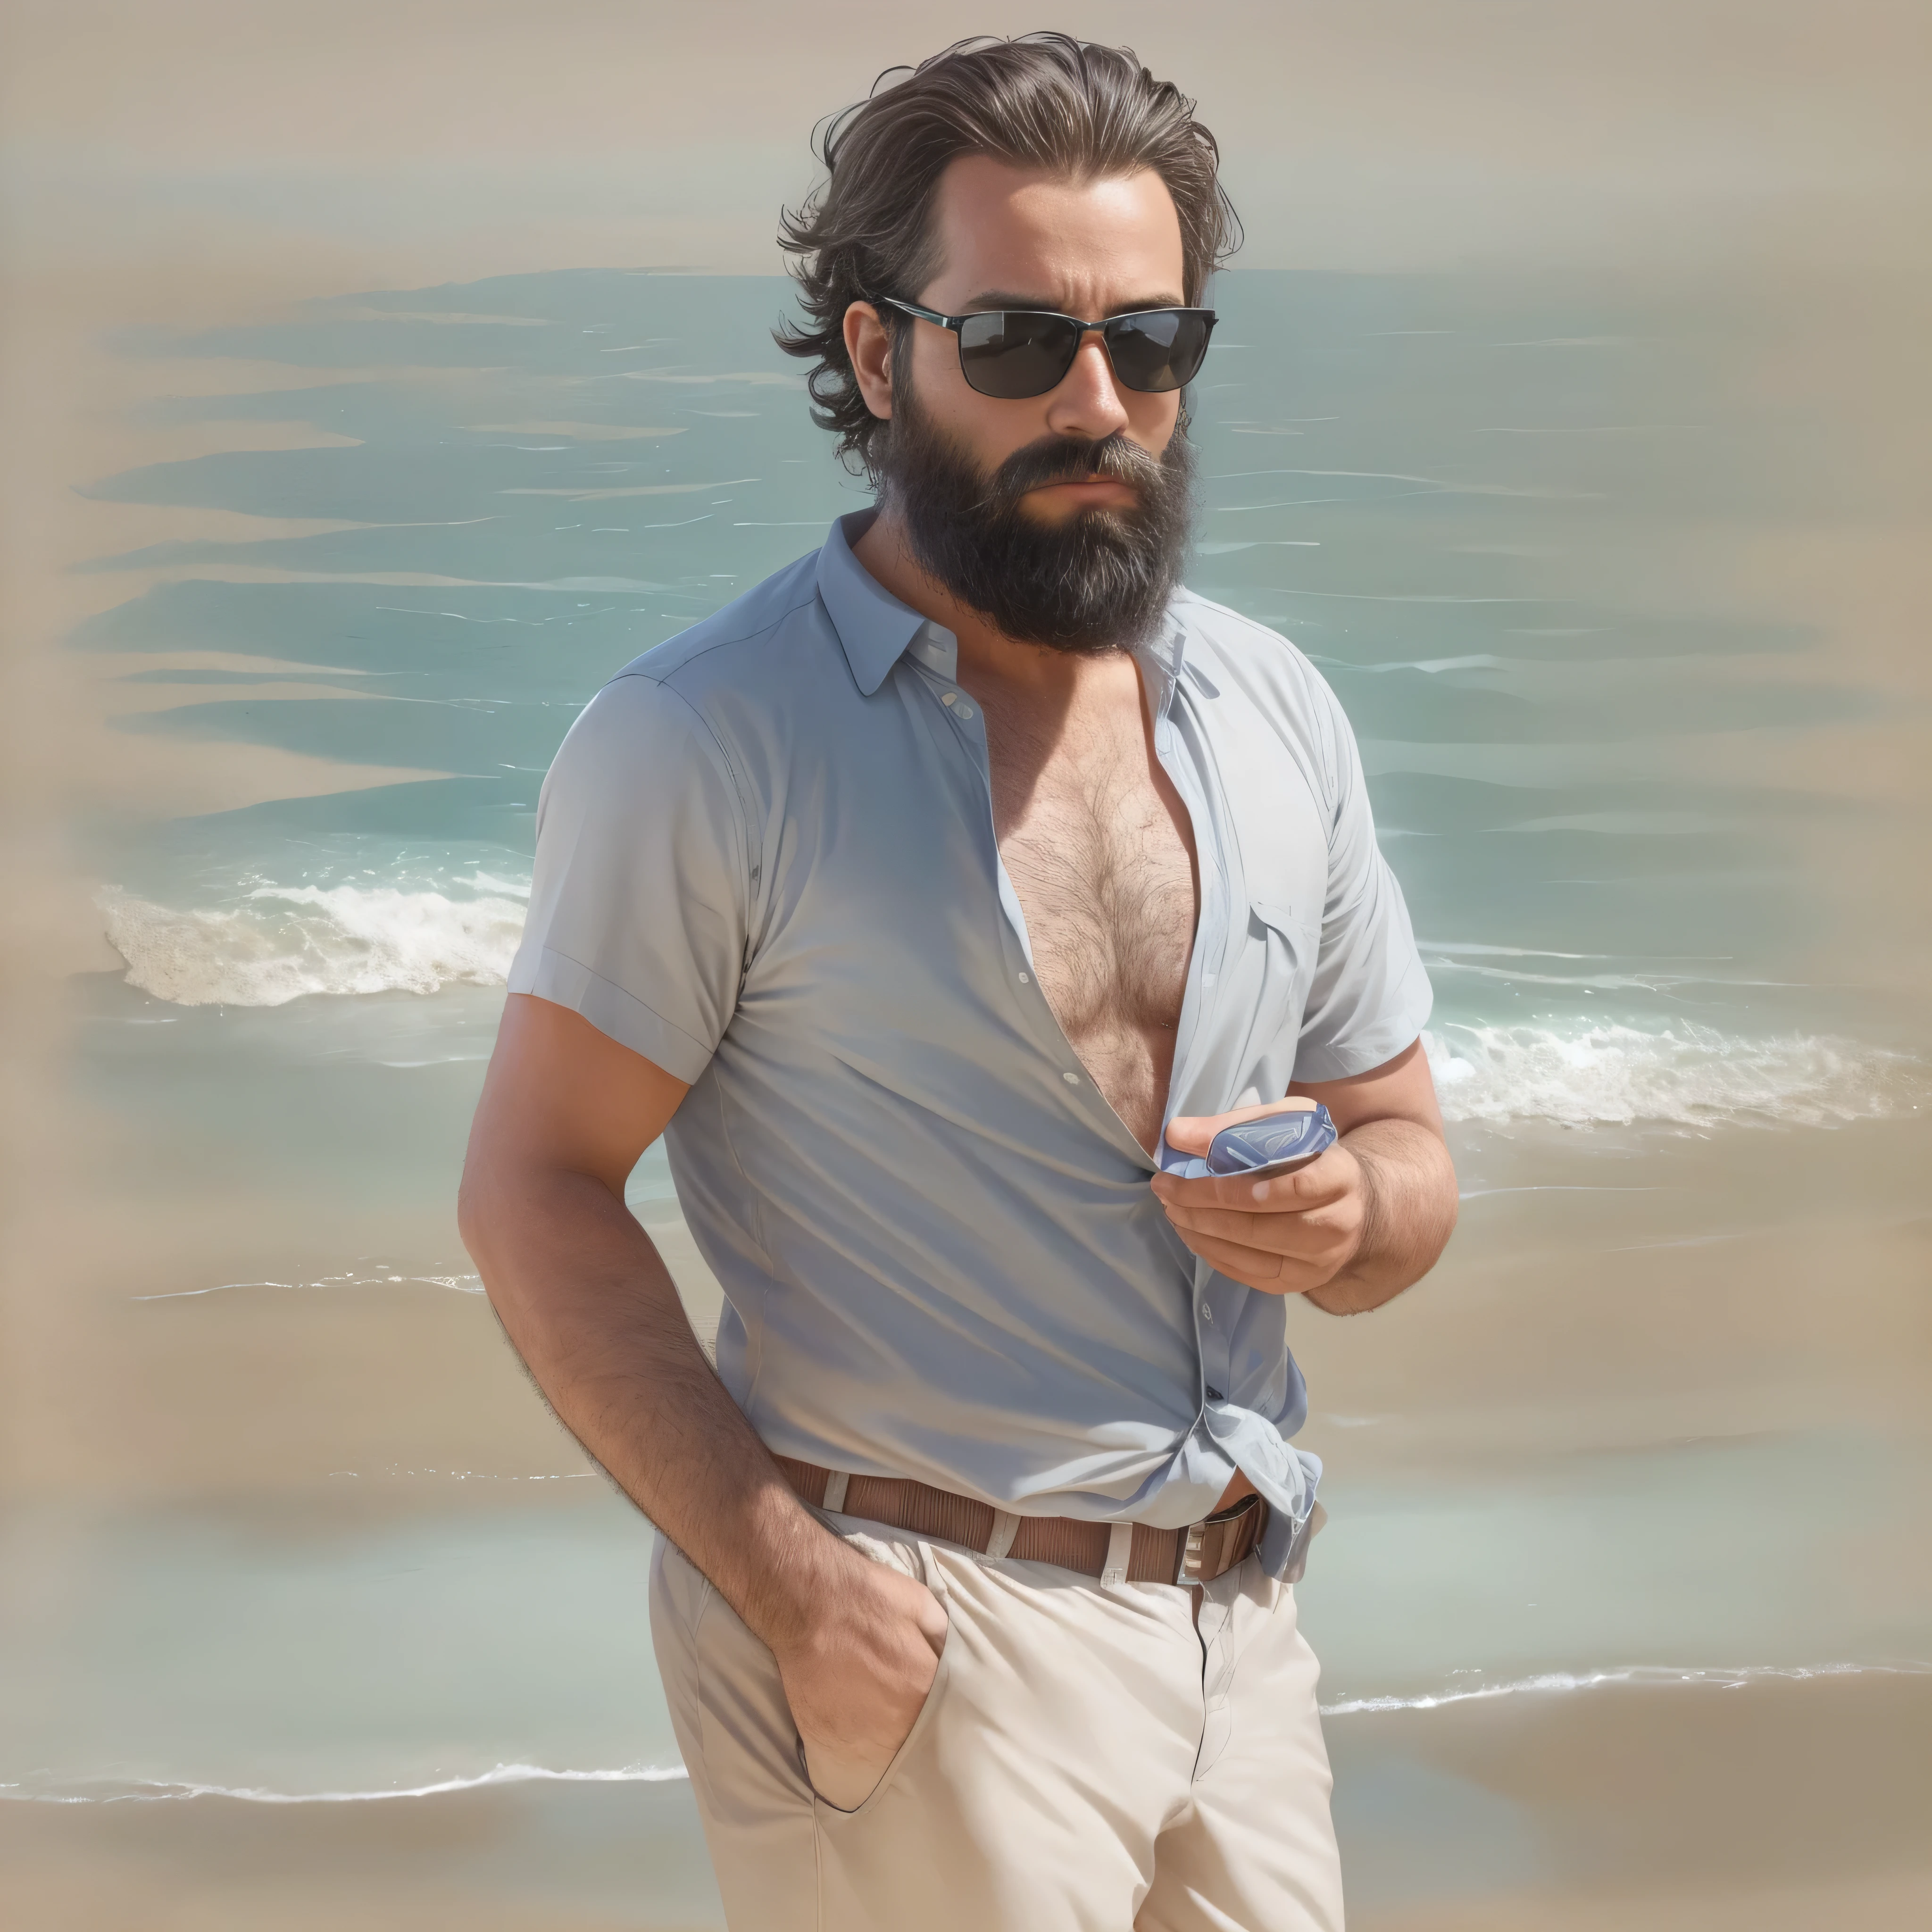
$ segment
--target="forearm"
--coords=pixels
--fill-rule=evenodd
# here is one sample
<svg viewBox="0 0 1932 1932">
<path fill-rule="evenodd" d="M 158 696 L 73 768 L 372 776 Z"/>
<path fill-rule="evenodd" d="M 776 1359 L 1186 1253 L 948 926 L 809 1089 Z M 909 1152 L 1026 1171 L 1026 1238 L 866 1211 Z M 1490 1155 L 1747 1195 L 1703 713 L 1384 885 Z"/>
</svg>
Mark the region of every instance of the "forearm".
<svg viewBox="0 0 1932 1932">
<path fill-rule="evenodd" d="M 1324 1286 L 1307 1292 L 1306 1298 L 1328 1312 L 1340 1315 L 1365 1312 L 1388 1301 L 1429 1271 L 1444 1248 L 1456 1220 L 1459 1199 L 1453 1162 L 1440 1136 L 1411 1120 L 1387 1119 L 1367 1122 L 1346 1135 L 1340 1144 L 1356 1157 L 1364 1175 L 1364 1221 L 1360 1240 L 1352 1259 Z"/>
<path fill-rule="evenodd" d="M 647 1235 L 609 1187 L 590 1174 L 556 1172 L 466 1179 L 460 1208 L 462 1230 L 506 1332 L 562 1423 L 644 1511 L 711 1580 L 750 1628 L 775 1648 L 796 1637 L 847 1552 L 800 1502 L 704 1355 L 663 1261 Z"/>
</svg>

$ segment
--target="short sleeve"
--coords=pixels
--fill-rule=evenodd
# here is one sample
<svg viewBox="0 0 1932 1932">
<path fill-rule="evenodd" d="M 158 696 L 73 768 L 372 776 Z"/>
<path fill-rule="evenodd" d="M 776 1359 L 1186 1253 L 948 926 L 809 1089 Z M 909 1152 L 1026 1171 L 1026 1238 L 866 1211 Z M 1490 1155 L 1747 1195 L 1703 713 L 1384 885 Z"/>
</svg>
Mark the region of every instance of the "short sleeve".
<svg viewBox="0 0 1932 1932">
<path fill-rule="evenodd" d="M 529 920 L 508 979 L 510 992 L 533 995 L 575 1010 L 605 1034 L 688 1084 L 702 1074 L 731 1018 L 743 972 L 748 872 L 743 807 L 724 752 L 704 721 L 677 694 L 652 678 L 633 673 L 616 679 L 590 702 L 566 737 L 542 788 Z"/>
<path fill-rule="evenodd" d="M 1332 692 L 1317 680 L 1324 748 L 1334 785 L 1327 886 L 1316 965 L 1298 1039 L 1294 1075 L 1302 1082 L 1336 1080 L 1367 1072 L 1393 1059 L 1418 1039 L 1430 1014 L 1433 994 L 1416 944 L 1401 890 L 1379 850 L 1357 745 L 1351 728 Z"/>
</svg>

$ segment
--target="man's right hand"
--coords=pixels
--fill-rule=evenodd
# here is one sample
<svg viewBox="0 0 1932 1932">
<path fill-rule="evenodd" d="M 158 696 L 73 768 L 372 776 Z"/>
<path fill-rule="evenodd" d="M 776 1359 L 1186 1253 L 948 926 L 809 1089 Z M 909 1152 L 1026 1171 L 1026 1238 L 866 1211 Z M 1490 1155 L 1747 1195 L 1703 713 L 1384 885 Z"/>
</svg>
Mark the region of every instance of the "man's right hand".
<svg viewBox="0 0 1932 1932">
<path fill-rule="evenodd" d="M 820 1797 L 840 1810 L 856 1810 L 868 1798 L 910 1733 L 932 1689 L 950 1628 L 944 1610 L 927 1586 L 841 1543 L 839 1559 L 824 1580 L 814 1613 L 800 1636 L 774 1648 L 787 1698 L 804 1748 L 807 1774 Z"/>
</svg>

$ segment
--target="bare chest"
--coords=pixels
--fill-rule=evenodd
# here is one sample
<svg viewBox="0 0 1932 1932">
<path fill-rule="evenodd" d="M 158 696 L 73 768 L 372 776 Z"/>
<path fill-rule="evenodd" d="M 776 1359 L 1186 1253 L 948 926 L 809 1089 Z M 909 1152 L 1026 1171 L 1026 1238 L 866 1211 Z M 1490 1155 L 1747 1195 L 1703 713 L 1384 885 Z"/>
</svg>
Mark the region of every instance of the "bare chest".
<svg viewBox="0 0 1932 1932">
<path fill-rule="evenodd" d="M 1198 914 L 1195 856 L 1186 811 L 1150 754 L 1137 705 L 1131 715 L 1075 720 L 1047 744 L 1031 720 L 988 712 L 995 825 L 1002 858 L 1024 913 L 1038 982 L 1069 1042 L 1102 1093 L 1144 1147 L 1152 1148 L 1160 1133 Z"/>
</svg>

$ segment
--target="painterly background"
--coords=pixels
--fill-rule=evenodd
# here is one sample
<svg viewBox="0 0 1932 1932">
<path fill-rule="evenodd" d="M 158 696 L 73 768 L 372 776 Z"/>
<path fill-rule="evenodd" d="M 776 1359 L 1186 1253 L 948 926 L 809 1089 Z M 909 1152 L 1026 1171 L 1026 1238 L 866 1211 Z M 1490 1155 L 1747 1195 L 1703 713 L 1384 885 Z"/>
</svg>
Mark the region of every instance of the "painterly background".
<svg viewBox="0 0 1932 1932">
<path fill-rule="evenodd" d="M 1352 717 L 1438 994 L 1431 1049 L 1466 1193 L 1449 1258 L 1425 1286 L 1375 1316 L 1339 1324 L 1309 1311 L 1294 1342 L 1309 1375 L 1330 1517 L 1301 1590 L 1324 1664 L 1352 1912 L 1358 1928 L 1916 1926 L 1932 1915 L 1928 803 L 1932 20 L 1909 4 L 18 4 L 0 8 L 4 1282 L 0 1282 L 0 1915 L 10 1928 L 716 1928 L 722 1922 L 649 1658 L 648 1530 L 547 1419 L 499 1339 L 457 1239 L 451 1204 L 463 1138 L 526 890 L 535 787 L 575 710 L 613 669 L 815 543 L 826 519 L 863 500 L 809 422 L 769 328 L 786 310 L 775 212 L 812 180 L 811 125 L 958 35 L 1051 25 L 1133 46 L 1201 99 L 1248 242 L 1215 299 L 1227 319 L 1194 404 L 1204 508 L 1190 582 L 1279 628 L 1314 656 Z M 701 1326 L 716 1290 L 683 1232 L 660 1156 L 638 1171 L 633 1205 L 659 1234 Z"/>
</svg>

